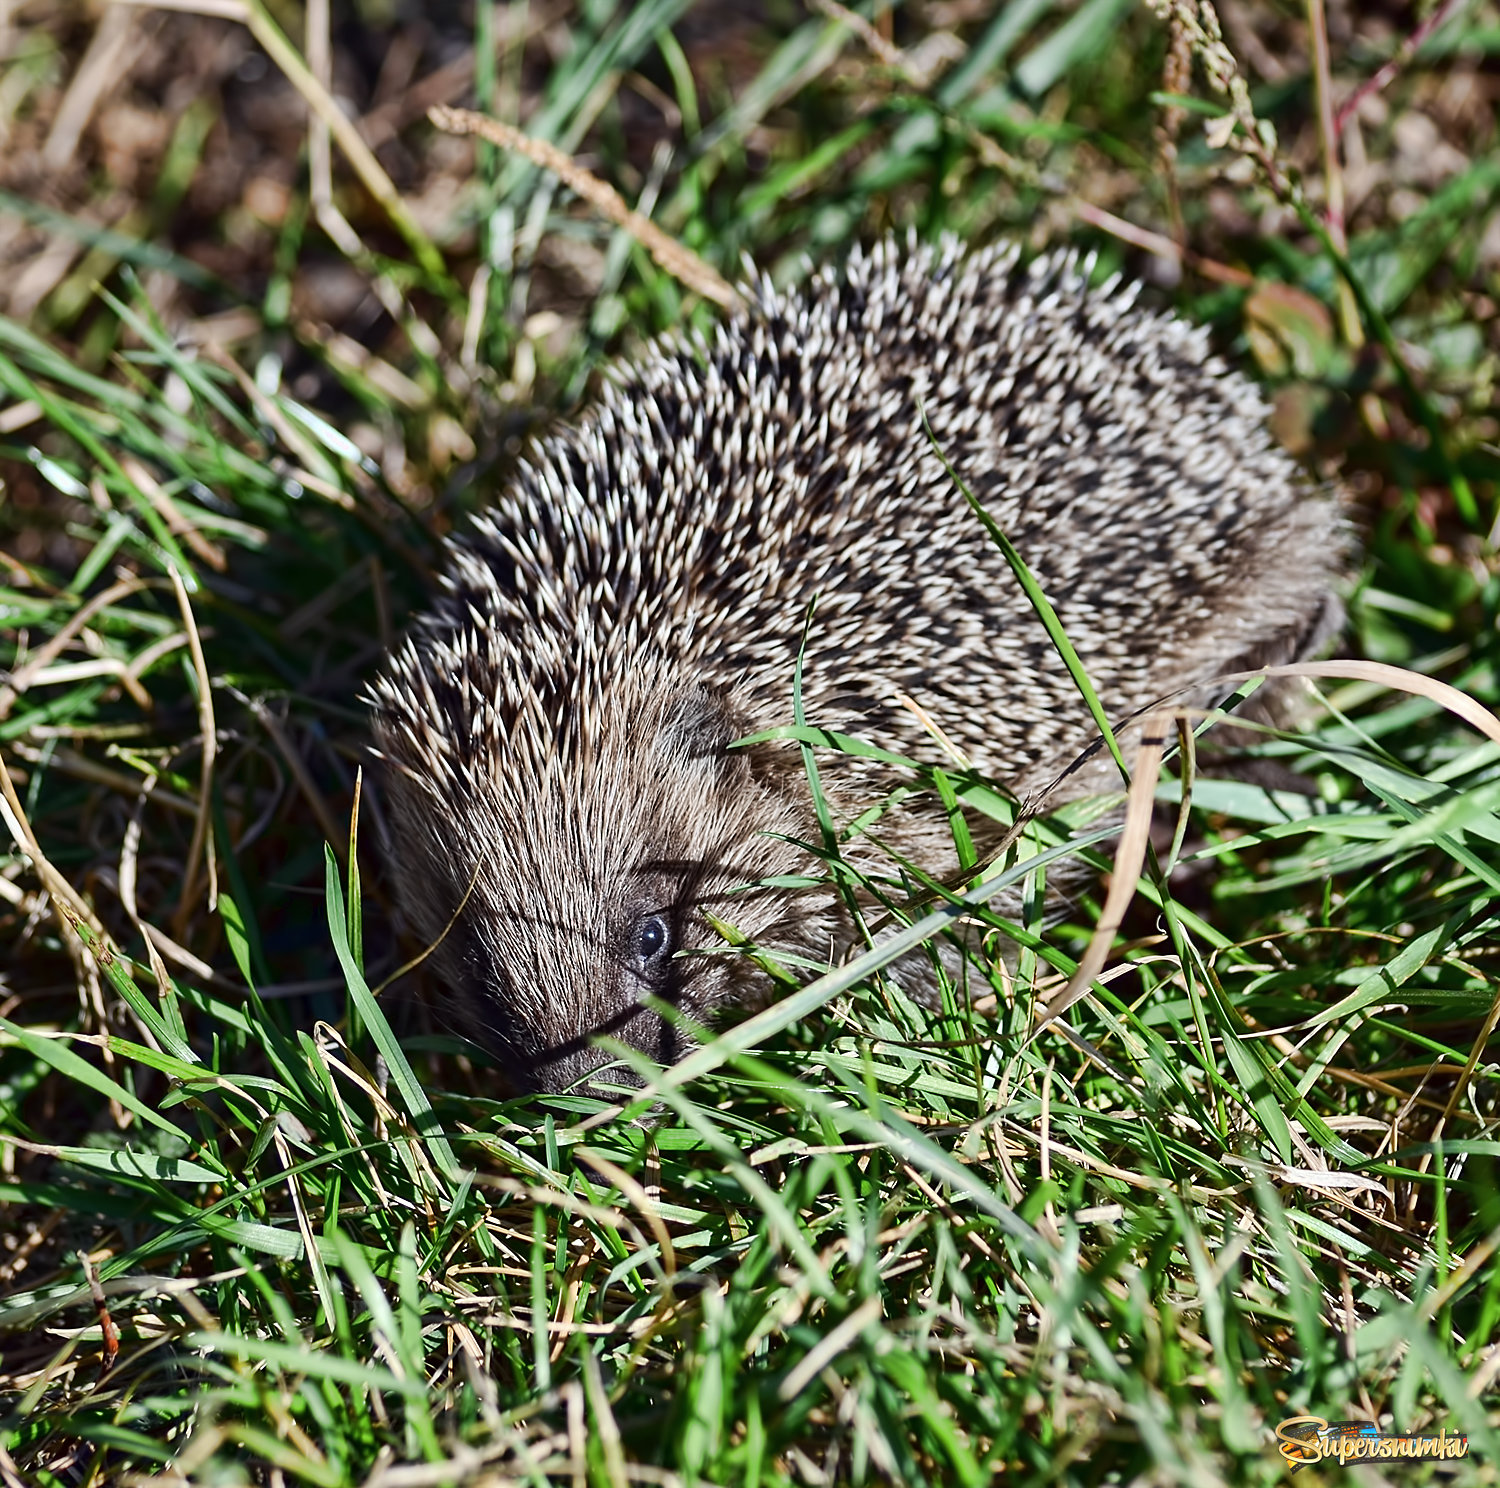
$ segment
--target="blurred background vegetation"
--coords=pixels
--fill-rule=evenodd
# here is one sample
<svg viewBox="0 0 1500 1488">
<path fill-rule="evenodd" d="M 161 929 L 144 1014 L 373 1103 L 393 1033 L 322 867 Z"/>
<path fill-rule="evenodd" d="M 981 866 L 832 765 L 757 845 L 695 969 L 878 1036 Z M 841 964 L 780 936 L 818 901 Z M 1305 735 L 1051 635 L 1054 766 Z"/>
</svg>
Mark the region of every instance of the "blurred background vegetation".
<svg viewBox="0 0 1500 1488">
<path fill-rule="evenodd" d="M 1489 0 L 1355 5 L 1351 0 L 913 0 L 899 4 L 566 0 L 175 0 L 169 5 L 0 0 L 0 755 L 9 774 L 0 915 L 0 1483 L 162 1482 L 949 1481 L 1270 1480 L 1274 1421 L 1302 1409 L 1470 1431 L 1493 1452 L 1500 1223 L 1493 1184 L 1497 751 L 1426 701 L 1345 683 L 1315 736 L 1263 746 L 1316 793 L 1203 781 L 1168 930 L 1149 907 L 1127 927 L 1120 972 L 1078 1020 L 1104 1061 L 1028 1031 L 1031 1002 L 989 967 L 996 994 L 949 1025 L 865 988 L 673 1098 L 652 1136 L 583 1102 L 502 1106 L 481 1057 L 408 1011 L 399 1048 L 364 991 L 411 957 L 385 902 L 379 784 L 356 791 L 366 743 L 359 688 L 430 587 L 441 537 L 495 491 L 533 433 L 585 402 L 611 357 L 717 315 L 544 170 L 426 121 L 433 105 L 477 106 L 555 145 L 730 279 L 750 263 L 783 281 L 889 231 L 1082 249 L 1195 322 L 1266 385 L 1277 438 L 1348 497 L 1362 545 L 1345 651 L 1444 678 L 1495 707 L 1500 326 L 1500 10 Z M 1056 941 L 1076 958 L 1092 905 Z"/>
</svg>

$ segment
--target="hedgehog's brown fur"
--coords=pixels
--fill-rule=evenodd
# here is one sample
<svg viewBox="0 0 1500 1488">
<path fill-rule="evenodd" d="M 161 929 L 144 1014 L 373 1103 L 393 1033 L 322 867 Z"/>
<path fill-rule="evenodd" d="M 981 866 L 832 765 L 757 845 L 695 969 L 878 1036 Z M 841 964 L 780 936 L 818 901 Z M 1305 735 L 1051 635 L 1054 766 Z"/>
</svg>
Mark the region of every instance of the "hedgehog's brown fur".
<svg viewBox="0 0 1500 1488">
<path fill-rule="evenodd" d="M 675 955 L 721 944 L 699 913 L 705 908 L 773 950 L 825 960 L 849 935 L 832 897 L 781 886 L 736 893 L 745 883 L 806 873 L 815 832 L 797 751 L 773 744 L 727 752 L 730 740 L 790 719 L 794 662 L 809 601 L 818 601 L 804 666 L 809 720 L 941 764 L 933 738 L 897 694 L 914 699 L 978 767 L 1022 795 L 1049 779 L 1094 737 L 1088 711 L 1021 590 L 935 456 L 919 422 L 924 408 L 939 446 L 1030 564 L 1114 718 L 1235 668 L 1288 660 L 1323 642 L 1339 621 L 1331 584 L 1343 547 L 1336 504 L 1307 486 L 1263 432 L 1264 405 L 1252 385 L 1210 357 L 1203 332 L 1133 307 L 1130 290 L 1089 290 L 1071 259 L 1023 265 L 1008 247 L 968 255 L 951 241 L 935 249 L 880 246 L 789 294 L 761 283 L 748 310 L 704 346 L 658 345 L 573 428 L 545 442 L 499 502 L 453 544 L 444 593 L 376 683 L 376 732 L 394 804 L 394 859 L 414 926 L 432 941 L 454 920 L 439 957 L 472 1033 L 498 1046 L 518 1084 L 561 1087 L 598 1065 L 588 1036 L 607 1031 L 664 1061 L 677 1056 L 677 1034 L 641 998 L 657 992 L 700 1020 L 714 1007 L 755 997 L 757 973 L 744 957 Z M 881 820 L 880 836 L 935 874 L 954 867 L 947 824 L 910 806 Z M 829 772 L 836 799 L 878 800 L 878 782 L 847 767 Z"/>
</svg>

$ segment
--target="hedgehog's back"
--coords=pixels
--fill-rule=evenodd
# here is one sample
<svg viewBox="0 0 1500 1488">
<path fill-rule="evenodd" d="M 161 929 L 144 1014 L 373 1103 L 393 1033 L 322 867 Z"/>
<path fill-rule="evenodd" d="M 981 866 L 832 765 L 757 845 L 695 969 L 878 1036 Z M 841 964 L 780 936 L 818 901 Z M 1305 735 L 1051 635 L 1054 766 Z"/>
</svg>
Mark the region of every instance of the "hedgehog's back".
<svg viewBox="0 0 1500 1488">
<path fill-rule="evenodd" d="M 1082 701 L 1018 585 L 943 468 L 921 423 L 1036 573 L 1111 713 L 1119 717 L 1215 674 L 1303 654 L 1337 624 L 1330 582 L 1345 549 L 1335 502 L 1309 487 L 1264 432 L 1265 406 L 1252 385 L 1211 358 L 1203 332 L 1133 306 L 1133 292 L 1088 289 L 1071 259 L 1022 265 L 1011 248 L 966 255 L 954 244 L 904 250 L 889 242 L 785 295 L 760 285 L 750 312 L 721 329 L 707 347 L 662 346 L 622 378 L 579 425 L 547 441 L 508 495 L 463 542 L 432 645 L 478 624 L 489 631 L 484 666 L 506 670 L 508 698 L 581 698 L 645 656 L 678 659 L 715 684 L 741 686 L 769 723 L 789 716 L 793 663 L 809 602 L 818 606 L 805 672 L 810 714 L 922 754 L 932 746 L 898 692 L 917 701 L 976 761 L 1017 782 L 1077 750 L 1092 732 Z M 550 703 L 539 718 L 566 726 L 567 709 Z"/>
</svg>

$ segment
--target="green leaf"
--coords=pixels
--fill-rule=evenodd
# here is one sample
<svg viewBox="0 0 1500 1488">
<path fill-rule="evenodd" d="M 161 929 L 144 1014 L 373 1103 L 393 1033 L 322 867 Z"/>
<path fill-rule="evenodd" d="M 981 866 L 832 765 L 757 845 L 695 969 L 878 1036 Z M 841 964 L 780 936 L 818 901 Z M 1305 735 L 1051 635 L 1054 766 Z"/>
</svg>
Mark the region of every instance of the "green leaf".
<svg viewBox="0 0 1500 1488">
<path fill-rule="evenodd" d="M 43 1036 L 0 1017 L 0 1029 L 18 1044 L 71 1080 L 106 1097 L 154 1127 L 179 1139 L 186 1139 L 182 1130 L 162 1117 L 152 1105 L 142 1100 L 78 1054 L 61 1039 Z"/>
<path fill-rule="evenodd" d="M 432 1108 L 380 1006 L 368 988 L 350 950 L 338 862 L 331 847 L 325 845 L 325 886 L 329 928 L 350 996 L 359 1015 L 381 1053 L 405 1107 L 439 1174 L 451 1184 L 459 1181 L 461 1170 L 446 1138 L 441 1133 Z"/>
<path fill-rule="evenodd" d="M 185 1159 L 165 1157 L 127 1148 L 64 1147 L 48 1148 L 59 1159 L 98 1171 L 126 1177 L 145 1178 L 165 1183 L 223 1184 L 227 1175 Z"/>
</svg>

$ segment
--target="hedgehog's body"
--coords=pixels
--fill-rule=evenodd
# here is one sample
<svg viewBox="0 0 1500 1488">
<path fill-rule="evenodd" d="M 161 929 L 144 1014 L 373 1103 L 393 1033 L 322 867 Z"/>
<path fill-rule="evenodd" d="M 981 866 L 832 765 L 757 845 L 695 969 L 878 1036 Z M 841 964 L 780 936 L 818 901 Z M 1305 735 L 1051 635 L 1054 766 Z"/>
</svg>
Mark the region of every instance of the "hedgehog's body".
<svg viewBox="0 0 1500 1488">
<path fill-rule="evenodd" d="M 655 349 L 574 428 L 548 441 L 453 552 L 444 594 L 377 686 L 377 737 L 391 768 L 402 892 L 421 934 L 443 941 L 446 973 L 473 1019 L 527 1084 L 562 1085 L 596 1063 L 587 1038 L 609 1032 L 666 1061 L 677 1054 L 670 1028 L 640 1000 L 656 992 L 700 1019 L 715 1005 L 752 997 L 754 968 L 741 958 L 676 955 L 721 944 L 700 914 L 705 908 L 772 949 L 825 960 L 848 936 L 830 897 L 783 887 L 736 893 L 747 882 L 805 872 L 815 831 L 797 751 L 771 745 L 726 752 L 730 740 L 791 719 L 794 667 L 809 602 L 817 598 L 802 687 L 808 719 L 918 758 L 943 762 L 918 708 L 983 771 L 1022 794 L 1049 779 L 1094 738 L 1088 711 L 1012 574 L 933 453 L 920 419 L 1038 577 L 1113 718 L 1237 668 L 1291 659 L 1326 638 L 1338 620 L 1330 585 L 1341 551 L 1334 505 L 1308 489 L 1262 431 L 1264 408 L 1252 386 L 1209 359 L 1203 334 L 1107 291 L 1089 293 L 1068 265 L 1022 268 L 1011 251 L 899 250 L 886 245 L 795 294 L 759 289 L 753 308 L 700 351 Z M 954 867 L 947 825 L 910 805 L 881 819 L 880 836 L 937 875 Z M 864 807 L 880 797 L 878 780 L 834 767 L 832 789 Z"/>
</svg>

